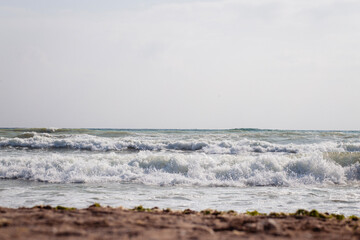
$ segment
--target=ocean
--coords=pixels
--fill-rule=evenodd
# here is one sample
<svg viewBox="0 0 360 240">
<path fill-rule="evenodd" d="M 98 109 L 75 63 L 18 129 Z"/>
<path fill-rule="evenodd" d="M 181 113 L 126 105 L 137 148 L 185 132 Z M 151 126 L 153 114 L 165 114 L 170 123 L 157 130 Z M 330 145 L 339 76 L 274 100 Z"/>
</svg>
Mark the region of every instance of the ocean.
<svg viewBox="0 0 360 240">
<path fill-rule="evenodd" d="M 298 208 L 313 209 L 325 212 L 360 216 L 360 131 L 301 131 L 245 129 L 209 130 L 97 129 L 67 129 L 45 128 L 28 129 L 24 128 L 4 129 L 0 130 L 0 207 L 30 207 L 37 205 L 65 206 L 83 208 L 97 202 L 104 206 L 132 208 L 136 206 L 201 210 L 209 208 L 220 210 L 234 210 L 240 212 L 256 210 L 263 213 L 278 212 L 295 212 Z"/>
</svg>

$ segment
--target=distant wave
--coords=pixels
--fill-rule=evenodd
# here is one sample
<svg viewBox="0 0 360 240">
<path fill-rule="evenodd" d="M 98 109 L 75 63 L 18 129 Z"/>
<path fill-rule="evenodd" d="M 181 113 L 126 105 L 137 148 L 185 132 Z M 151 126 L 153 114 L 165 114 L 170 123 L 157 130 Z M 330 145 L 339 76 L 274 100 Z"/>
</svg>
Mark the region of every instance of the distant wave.
<svg viewBox="0 0 360 240">
<path fill-rule="evenodd" d="M 0 137 L 0 148 L 52 149 L 86 150 L 91 151 L 126 151 L 130 150 L 143 151 L 193 151 L 202 152 L 208 154 L 242 154 L 257 153 L 257 154 L 266 153 L 301 154 L 315 152 L 320 152 L 324 153 L 329 152 L 360 152 L 360 142 L 345 143 L 341 143 L 333 141 L 325 141 L 317 143 L 300 144 L 288 143 L 281 144 L 268 142 L 263 140 L 256 140 L 244 138 L 228 138 L 225 134 L 221 138 L 215 135 L 200 138 L 188 136 L 184 137 L 168 138 L 167 135 L 154 137 L 153 135 L 135 135 L 131 133 L 123 132 L 116 132 L 115 134 L 123 134 L 115 137 L 108 137 L 108 135 L 113 133 L 106 131 L 106 136 L 101 135 L 99 136 L 84 134 L 51 134 L 47 133 L 27 132 L 20 133 L 15 137 Z"/>
<path fill-rule="evenodd" d="M 59 131 L 68 131 L 71 129 L 67 129 L 51 128 L 3 128 L 0 130 L 4 131 L 13 132 L 28 132 L 45 133 L 53 133 Z M 72 130 L 76 130 L 78 129 L 74 129 Z"/>
<path fill-rule="evenodd" d="M 20 137 L 25 133 L 38 133 L 59 134 L 86 134 L 100 136 L 105 136 L 114 137 L 126 135 L 130 135 L 133 134 L 128 131 L 124 130 L 112 129 L 100 129 L 72 128 L 1 128 L 0 132 L 7 133 L 21 133 L 17 135 Z"/>
<path fill-rule="evenodd" d="M 278 130 L 268 129 L 250 128 L 234 128 L 232 129 L 228 129 L 231 131 L 247 131 L 252 132 L 267 131 L 276 131 Z"/>
</svg>

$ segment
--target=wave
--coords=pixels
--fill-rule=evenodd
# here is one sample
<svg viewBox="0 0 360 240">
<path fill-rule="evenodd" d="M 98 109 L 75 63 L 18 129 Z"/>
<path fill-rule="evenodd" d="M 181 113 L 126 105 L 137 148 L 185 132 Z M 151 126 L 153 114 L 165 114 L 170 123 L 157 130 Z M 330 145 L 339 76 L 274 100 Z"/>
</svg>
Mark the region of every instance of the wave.
<svg viewBox="0 0 360 240">
<path fill-rule="evenodd" d="M 92 129 L 80 128 L 76 129 L 70 128 L 4 128 L 0 129 L 0 136 L 2 135 L 10 137 L 20 137 L 20 138 L 27 134 L 32 133 L 45 134 L 43 133 L 51 134 L 54 136 L 61 134 L 73 135 L 76 134 L 85 134 L 97 136 L 110 137 L 117 137 L 134 135 L 135 134 L 130 131 L 115 129 Z"/>
<path fill-rule="evenodd" d="M 277 131 L 275 130 L 267 129 L 251 128 L 236 128 L 232 129 L 229 129 L 229 131 L 240 131 L 253 132 L 268 131 Z"/>
<path fill-rule="evenodd" d="M 352 152 L 360 152 L 360 145 L 350 144 L 348 145 L 346 145 L 344 146 L 347 151 Z"/>
<path fill-rule="evenodd" d="M 356 163 L 360 163 L 360 152 L 326 152 L 328 153 L 324 153 L 324 157 L 331 160 L 335 161 L 338 164 L 344 167 L 345 166 L 349 166 Z"/>
<path fill-rule="evenodd" d="M 113 181 L 118 182 L 130 182 L 159 185 L 250 186 L 288 186 L 318 184 L 360 184 L 360 143 L 357 133 L 342 133 L 342 135 L 322 135 L 317 132 L 290 132 L 282 131 L 266 132 L 262 130 L 250 132 L 210 131 L 141 130 L 135 131 L 107 129 L 25 129 L 16 131 L 0 129 L 0 178 L 26 179 L 32 181 L 57 182 L 61 183 Z"/>
<path fill-rule="evenodd" d="M 142 151 L 146 150 L 155 151 L 175 150 L 182 151 L 201 151 L 208 154 L 237 154 L 253 152 L 254 153 L 276 153 L 295 154 L 310 151 L 329 151 L 340 147 L 335 143 L 309 144 L 305 145 L 285 144 L 276 144 L 263 141 L 259 141 L 244 139 L 233 141 L 235 140 L 216 141 L 204 139 L 197 141 L 190 139 L 174 139 L 125 137 L 119 138 L 110 138 L 95 136 L 85 134 L 77 135 L 53 135 L 46 133 L 26 132 L 14 138 L 4 138 L 0 137 L 0 148 L 15 148 L 38 149 L 62 149 L 79 150 L 102 151 L 112 151 L 133 150 Z"/>
<path fill-rule="evenodd" d="M 54 133 L 58 131 L 69 131 L 72 129 L 64 129 L 58 128 L 52 127 L 54 128 L 5 128 L 1 129 L 2 131 L 7 132 L 28 132 L 45 133 Z M 72 130 L 76 130 L 78 129 L 74 129 Z"/>
<path fill-rule="evenodd" d="M 26 133 L 22 133 L 16 136 L 18 138 L 33 138 L 34 137 L 36 133 L 32 132 L 24 132 Z"/>
<path fill-rule="evenodd" d="M 166 185 L 219 186 L 286 186 L 336 184 L 359 184 L 360 178 L 360 163 L 357 162 L 345 167 L 327 159 L 320 153 L 291 157 L 284 155 L 275 155 L 271 154 L 247 156 L 229 155 L 209 155 L 202 153 L 169 153 L 146 151 L 128 154 L 111 152 L 107 153 L 97 153 L 89 154 L 82 152 L 77 152 L 69 154 L 49 153 L 33 153 L 29 155 L 16 156 L 12 155 L 0 156 L 0 179 L 20 179 L 58 183 L 107 182 L 117 182 L 138 183 L 162 186 Z"/>
<path fill-rule="evenodd" d="M 115 132 L 107 131 L 98 136 L 86 134 L 58 134 L 31 132 L 23 132 L 13 137 L 0 137 L 0 148 L 31 149 L 57 149 L 80 150 L 95 151 L 99 152 L 104 151 L 182 151 L 191 152 L 202 152 L 208 154 L 230 154 L 234 155 L 245 154 L 259 154 L 268 153 L 297 155 L 312 152 L 331 153 L 335 153 L 328 156 L 336 161 L 337 157 L 333 154 L 344 152 L 352 152 L 354 156 L 360 151 L 360 142 L 344 143 L 333 141 L 326 141 L 315 143 L 300 144 L 288 143 L 280 144 L 262 140 L 257 140 L 238 137 L 233 137 L 210 135 L 203 137 L 188 135 L 184 136 L 175 134 L 170 137 L 165 134 L 159 135 L 131 133 L 127 135 L 127 132 Z M 124 134 L 120 137 L 107 137 L 111 134 Z"/>
</svg>

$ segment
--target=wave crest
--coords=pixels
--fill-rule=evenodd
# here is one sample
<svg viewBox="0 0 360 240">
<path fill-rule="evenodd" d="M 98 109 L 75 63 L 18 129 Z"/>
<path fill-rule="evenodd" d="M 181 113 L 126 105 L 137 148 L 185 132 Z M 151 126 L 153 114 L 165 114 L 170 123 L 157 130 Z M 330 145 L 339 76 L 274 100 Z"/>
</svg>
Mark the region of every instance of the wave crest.
<svg viewBox="0 0 360 240">
<path fill-rule="evenodd" d="M 12 178 L 51 182 L 101 182 L 105 181 L 124 182 L 131 182 L 155 185 L 187 185 L 220 186 L 287 186 L 321 184 L 346 184 L 359 183 L 360 177 L 360 163 L 356 163 L 345 167 L 325 159 L 319 154 L 303 156 L 292 158 L 282 155 L 275 156 L 270 154 L 253 156 L 219 155 L 211 156 L 199 153 L 188 154 L 152 152 L 146 151 L 134 154 L 106 153 L 87 154 L 80 152 L 67 155 L 57 153 L 17 157 L 13 156 L 0 156 L 0 178 Z"/>
</svg>

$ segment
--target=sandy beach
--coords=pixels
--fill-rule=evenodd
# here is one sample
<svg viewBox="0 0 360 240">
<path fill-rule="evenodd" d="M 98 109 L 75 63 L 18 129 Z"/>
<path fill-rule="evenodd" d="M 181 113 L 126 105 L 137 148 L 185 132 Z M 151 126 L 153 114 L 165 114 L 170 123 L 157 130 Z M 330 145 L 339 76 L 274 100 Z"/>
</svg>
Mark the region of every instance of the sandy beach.
<svg viewBox="0 0 360 240">
<path fill-rule="evenodd" d="M 324 214 L 314 217 L 303 214 L 273 214 L 252 216 L 248 214 L 240 214 L 233 212 L 221 212 L 210 210 L 199 212 L 189 210 L 177 211 L 155 209 L 126 209 L 94 206 L 84 209 L 54 208 L 47 206 L 38 206 L 31 208 L 0 208 L 0 239 L 112 239 L 360 239 L 360 221 L 355 218 L 336 219 L 337 217 Z"/>
<path fill-rule="evenodd" d="M 297 239 L 318 240 L 360 240 L 360 0 L 303 1 L 269 0 L 90 0 L 0 0 L 0 240 L 106 240 L 110 239 L 157 240 Z"/>
</svg>

